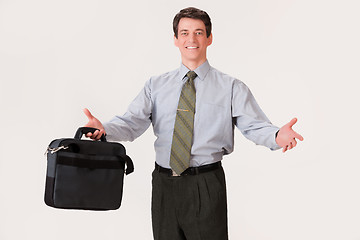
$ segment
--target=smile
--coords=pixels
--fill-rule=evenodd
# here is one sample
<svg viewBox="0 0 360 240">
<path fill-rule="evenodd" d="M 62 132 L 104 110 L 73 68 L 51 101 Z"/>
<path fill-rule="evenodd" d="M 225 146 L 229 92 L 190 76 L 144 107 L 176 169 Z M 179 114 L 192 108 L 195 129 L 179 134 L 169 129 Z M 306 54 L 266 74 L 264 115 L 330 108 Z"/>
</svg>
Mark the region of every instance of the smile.
<svg viewBox="0 0 360 240">
<path fill-rule="evenodd" d="M 191 48 L 190 46 L 185 48 L 189 49 L 197 49 L 199 47 L 192 47 Z"/>
</svg>

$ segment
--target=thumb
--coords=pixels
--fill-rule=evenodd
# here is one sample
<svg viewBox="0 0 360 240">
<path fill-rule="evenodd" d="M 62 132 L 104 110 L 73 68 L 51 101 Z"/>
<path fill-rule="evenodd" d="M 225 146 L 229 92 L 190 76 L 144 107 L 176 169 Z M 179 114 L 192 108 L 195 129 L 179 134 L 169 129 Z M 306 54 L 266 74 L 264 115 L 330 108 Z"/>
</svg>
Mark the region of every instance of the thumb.
<svg viewBox="0 0 360 240">
<path fill-rule="evenodd" d="M 84 114 L 86 115 L 89 120 L 92 120 L 94 117 L 91 113 L 86 107 L 85 109 L 83 109 Z"/>
<path fill-rule="evenodd" d="M 297 122 L 297 118 L 294 118 L 287 124 L 290 128 Z"/>
</svg>

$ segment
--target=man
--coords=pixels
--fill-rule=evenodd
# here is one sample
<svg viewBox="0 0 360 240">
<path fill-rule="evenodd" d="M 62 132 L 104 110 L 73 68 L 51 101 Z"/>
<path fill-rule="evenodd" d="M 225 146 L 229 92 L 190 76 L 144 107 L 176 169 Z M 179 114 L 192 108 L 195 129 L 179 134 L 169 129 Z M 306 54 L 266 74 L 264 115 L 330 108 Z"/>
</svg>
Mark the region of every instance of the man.
<svg viewBox="0 0 360 240">
<path fill-rule="evenodd" d="M 273 126 L 259 107 L 250 91 L 245 84 L 211 67 L 206 56 L 207 47 L 212 44 L 211 22 L 207 12 L 194 8 L 187 8 L 180 11 L 173 20 L 174 42 L 180 51 L 182 63 L 179 69 L 151 78 L 140 93 L 130 105 L 127 112 L 122 116 L 117 116 L 109 122 L 103 124 L 86 109 L 84 111 L 89 120 L 86 126 L 99 128 L 94 134 L 88 133 L 88 137 L 98 140 L 102 134 L 106 133 L 109 140 L 124 141 L 131 141 L 138 137 L 152 124 L 157 138 L 155 142 L 156 166 L 153 175 L 152 208 L 152 218 L 154 239 L 159 240 L 221 240 L 228 239 L 227 226 L 227 211 L 225 177 L 221 164 L 222 156 L 233 152 L 234 136 L 234 126 L 241 130 L 243 135 L 257 144 L 263 145 L 273 150 L 282 148 L 284 152 L 296 146 L 296 139 L 303 140 L 301 136 L 292 130 L 296 118 L 281 128 Z"/>
</svg>

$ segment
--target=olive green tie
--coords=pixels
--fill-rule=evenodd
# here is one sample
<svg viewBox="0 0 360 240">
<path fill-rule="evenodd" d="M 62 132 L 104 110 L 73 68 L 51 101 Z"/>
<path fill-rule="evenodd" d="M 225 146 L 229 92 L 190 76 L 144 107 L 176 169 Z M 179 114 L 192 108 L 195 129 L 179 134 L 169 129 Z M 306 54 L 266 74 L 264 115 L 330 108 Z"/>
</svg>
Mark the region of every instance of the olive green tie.
<svg viewBox="0 0 360 240">
<path fill-rule="evenodd" d="M 188 79 L 183 86 L 181 94 L 179 100 L 177 112 L 174 129 L 171 151 L 170 161 L 170 165 L 172 169 L 175 173 L 179 175 L 185 170 L 189 167 L 190 161 L 191 149 L 193 137 L 194 116 L 195 112 L 196 90 L 195 92 L 194 80 L 197 75 L 194 71 L 189 71 L 187 74 Z"/>
</svg>

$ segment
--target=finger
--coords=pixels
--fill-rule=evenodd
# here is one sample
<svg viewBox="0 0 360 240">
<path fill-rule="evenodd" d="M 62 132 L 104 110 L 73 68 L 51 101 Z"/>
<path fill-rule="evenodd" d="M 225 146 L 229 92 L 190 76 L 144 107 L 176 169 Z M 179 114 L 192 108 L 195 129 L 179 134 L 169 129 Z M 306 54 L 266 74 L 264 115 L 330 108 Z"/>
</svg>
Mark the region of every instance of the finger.
<svg viewBox="0 0 360 240">
<path fill-rule="evenodd" d="M 95 130 L 93 134 L 92 132 L 92 136 L 91 139 L 96 140 L 98 140 L 99 136 L 99 130 L 96 130 L 96 132 Z"/>
<path fill-rule="evenodd" d="M 95 132 L 93 133 L 89 132 L 85 134 L 85 136 L 91 139 L 95 140 L 96 138 Z"/>
<path fill-rule="evenodd" d="M 301 141 L 305 140 L 304 139 L 301 135 L 294 131 L 294 137 L 300 140 Z"/>
<path fill-rule="evenodd" d="M 100 140 L 102 136 L 102 135 L 101 131 L 98 131 L 96 138 L 96 140 Z"/>
<path fill-rule="evenodd" d="M 94 118 L 90 111 L 89 111 L 86 107 L 83 111 L 90 121 L 91 120 Z"/>
<path fill-rule="evenodd" d="M 104 129 L 101 129 L 99 133 L 99 139 L 98 140 L 102 139 L 100 138 L 107 135 L 106 134 L 106 133 Z"/>
<path fill-rule="evenodd" d="M 288 150 L 291 150 L 293 147 L 292 142 L 290 142 L 288 148 Z"/>
<path fill-rule="evenodd" d="M 290 128 L 297 122 L 297 118 L 293 118 L 288 124 L 288 125 Z"/>
<path fill-rule="evenodd" d="M 289 146 L 285 146 L 285 148 L 284 146 L 282 151 L 284 154 L 287 150 L 287 147 Z"/>
<path fill-rule="evenodd" d="M 98 131 L 96 138 L 96 140 L 100 140 L 103 135 L 105 135 L 105 131 L 103 130 L 99 130 L 101 131 Z"/>
<path fill-rule="evenodd" d="M 291 141 L 292 147 L 293 149 L 297 144 L 297 142 L 294 138 L 292 142 Z"/>
<path fill-rule="evenodd" d="M 100 132 L 100 137 L 104 136 L 102 135 L 106 136 L 106 133 L 104 129 L 101 129 Z"/>
</svg>

